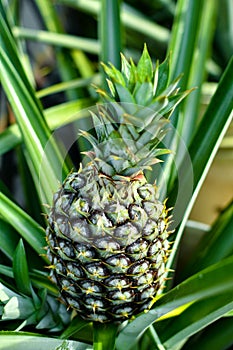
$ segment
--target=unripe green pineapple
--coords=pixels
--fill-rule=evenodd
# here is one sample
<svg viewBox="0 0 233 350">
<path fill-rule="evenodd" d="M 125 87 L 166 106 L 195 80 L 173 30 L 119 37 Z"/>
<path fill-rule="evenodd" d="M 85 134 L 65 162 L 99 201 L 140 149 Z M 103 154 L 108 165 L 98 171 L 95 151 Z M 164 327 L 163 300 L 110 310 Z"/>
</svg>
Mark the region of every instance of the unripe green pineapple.
<svg viewBox="0 0 233 350">
<path fill-rule="evenodd" d="M 163 285 L 167 259 L 170 251 L 169 234 L 169 218 L 165 203 L 158 201 L 158 191 L 156 185 L 147 182 L 144 171 L 160 160 L 156 156 L 169 152 L 165 149 L 159 149 L 158 145 L 166 132 L 167 119 L 187 92 L 179 93 L 177 87 L 178 79 L 167 87 L 169 68 L 167 61 L 153 69 L 150 57 L 145 47 L 138 65 L 127 61 L 123 55 L 121 72 L 111 65 L 104 67 L 108 80 L 110 93 L 103 90 L 97 90 L 105 104 L 100 106 L 97 113 L 92 115 L 97 138 L 86 132 L 81 133 L 92 145 L 93 149 L 85 153 L 91 159 L 88 164 L 68 176 L 54 197 L 53 204 L 48 218 L 47 239 L 48 246 L 47 253 L 51 263 L 51 275 L 59 287 L 62 298 L 67 305 L 87 320 L 103 322 L 125 320 L 151 307 L 155 299 L 158 290 Z"/>
</svg>

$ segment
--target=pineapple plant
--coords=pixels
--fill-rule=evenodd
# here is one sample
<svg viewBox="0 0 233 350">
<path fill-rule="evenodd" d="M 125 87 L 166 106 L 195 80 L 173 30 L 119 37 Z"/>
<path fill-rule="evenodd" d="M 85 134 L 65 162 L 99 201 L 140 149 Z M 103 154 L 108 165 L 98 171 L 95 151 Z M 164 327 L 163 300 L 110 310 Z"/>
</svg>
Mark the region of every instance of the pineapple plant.
<svg viewBox="0 0 233 350">
<path fill-rule="evenodd" d="M 109 90 L 96 89 L 105 104 L 99 105 L 97 113 L 92 115 L 96 137 L 87 132 L 80 132 L 92 144 L 92 149 L 85 153 L 91 160 L 77 171 L 69 174 L 58 191 L 54 194 L 53 203 L 48 219 L 48 224 L 46 237 L 48 245 L 47 254 L 50 261 L 51 277 L 59 287 L 62 298 L 68 307 L 74 309 L 85 319 L 98 322 L 121 321 L 150 308 L 153 304 L 158 291 L 163 287 L 167 259 L 170 251 L 169 232 L 170 215 L 165 203 L 158 198 L 158 189 L 155 184 L 149 184 L 144 173 L 159 161 L 158 156 L 170 151 L 160 147 L 167 130 L 168 118 L 181 100 L 187 95 L 186 91 L 180 93 L 177 87 L 180 77 L 167 86 L 169 67 L 167 60 L 154 68 L 148 52 L 146 45 L 137 66 L 122 55 L 121 72 L 112 65 L 103 65 L 107 78 Z"/>
<path fill-rule="evenodd" d="M 144 11 L 146 5 L 129 5 L 116 8 L 117 1 L 90 1 L 86 2 L 35 0 L 33 8 L 44 22 L 44 33 L 27 27 L 27 21 L 21 19 L 24 12 L 20 1 L 0 0 L 0 58 L 1 74 L 1 123 L 0 150 L 2 178 L 0 182 L 0 349 L 35 350 L 81 349 L 94 350 L 206 349 L 223 350 L 232 347 L 232 288 L 233 284 L 232 227 L 232 203 L 227 207 L 184 265 L 179 270 L 179 245 L 191 209 L 231 118 L 233 96 L 232 83 L 233 62 L 227 59 L 224 64 L 208 54 L 212 39 L 211 32 L 217 5 L 214 1 L 168 1 L 163 7 L 169 18 L 174 14 L 174 20 L 168 30 L 166 15 L 159 26 Z M 84 162 L 79 171 L 70 174 L 51 202 L 52 196 L 56 191 L 61 174 L 66 177 L 73 166 L 60 152 L 60 145 L 53 137 L 53 132 L 73 121 L 78 122 L 84 108 L 93 106 L 96 96 L 90 88 L 90 81 L 102 87 L 96 68 L 99 61 L 111 62 L 115 65 L 104 65 L 108 80 L 108 91 L 97 88 L 101 101 L 93 118 L 96 134 L 81 132 L 93 146 L 85 148 L 90 163 Z M 170 168 L 172 157 L 164 155 L 163 171 L 169 179 L 166 190 L 159 180 L 153 185 L 154 168 L 149 171 L 163 153 L 168 153 L 161 141 L 169 148 L 168 142 L 162 138 L 173 124 L 178 132 L 171 141 L 179 147 L 178 135 L 185 143 L 191 160 L 194 177 L 192 192 L 186 203 L 182 196 L 178 206 L 175 205 L 177 192 L 186 193 L 188 174 L 186 165 L 174 152 L 174 162 L 181 177 L 177 182 L 175 170 Z M 97 43 L 88 31 L 82 41 L 62 28 L 63 14 L 60 4 L 65 11 L 70 5 L 77 9 L 85 24 L 79 27 L 89 31 L 83 12 L 88 11 L 88 17 L 103 24 Z M 54 46 L 54 60 L 51 71 L 56 67 L 62 81 L 56 84 L 43 69 L 42 85 L 36 86 L 33 78 L 42 75 L 33 69 L 40 66 L 41 50 L 27 50 L 30 39 Z M 137 66 L 123 57 L 121 73 L 118 60 L 120 49 L 137 62 L 142 45 L 141 34 L 149 46 L 152 57 L 162 61 L 171 52 L 170 69 L 167 61 L 153 68 L 146 51 Z M 108 256 L 126 255 L 126 260 L 148 269 L 144 273 L 125 269 L 122 273 L 109 263 Z M 219 82 L 214 84 L 216 90 L 201 119 L 197 120 L 202 99 L 209 87 L 206 72 L 207 66 L 209 74 Z M 119 283 L 115 286 L 104 285 L 109 277 L 95 275 L 84 268 L 102 264 L 111 276 L 118 273 Z M 139 209 L 139 215 L 145 211 L 144 221 L 151 220 L 154 224 L 154 237 L 146 238 L 143 220 L 132 216 L 132 205 Z M 119 237 L 117 228 L 123 226 L 127 209 L 129 217 L 126 222 L 132 224 L 139 236 L 130 235 Z M 185 96 L 176 89 L 186 90 L 193 86 L 198 87 L 169 119 L 175 105 Z M 126 46 L 117 45 L 122 25 L 127 36 Z M 162 290 L 169 268 L 174 269 L 173 280 Z M 63 92 L 62 99 L 53 98 L 53 107 L 47 104 L 49 96 L 59 92 Z M 161 249 L 150 259 L 149 247 L 153 245 Z M 44 202 L 52 206 L 47 222 L 41 212 L 48 213 Z M 20 168 L 9 169 L 14 154 Z M 15 177 L 20 177 L 20 186 L 10 186 Z M 84 186 L 72 188 L 75 178 L 80 185 L 80 177 Z M 112 240 L 120 246 L 120 251 L 113 251 Z M 227 11 L 219 11 L 225 25 Z M 181 218 L 177 227 L 176 211 L 177 206 Z M 47 225 L 47 256 L 44 250 Z M 163 237 L 155 232 L 164 226 Z M 126 279 L 130 285 L 119 288 Z M 5 93 L 10 113 L 4 108 L 6 100 Z M 182 72 L 184 78 L 173 81 Z M 105 222 L 110 222 L 113 227 L 104 227 Z M 49 272 L 57 284 L 48 279 Z M 98 302 L 103 300 L 104 304 L 102 311 Z M 144 259 L 151 265 L 140 265 Z M 39 167 L 44 157 L 46 166 Z M 80 270 L 83 275 L 81 280 L 77 274 Z M 101 292 L 93 289 L 101 285 Z M 122 310 L 127 305 L 134 309 Z M 230 49 L 229 39 L 225 48 Z M 167 237 L 175 226 L 175 232 Z M 25 190 L 20 198 L 21 187 Z M 72 160 L 77 161 L 78 152 Z M 104 224 L 99 219 L 105 216 Z"/>
</svg>

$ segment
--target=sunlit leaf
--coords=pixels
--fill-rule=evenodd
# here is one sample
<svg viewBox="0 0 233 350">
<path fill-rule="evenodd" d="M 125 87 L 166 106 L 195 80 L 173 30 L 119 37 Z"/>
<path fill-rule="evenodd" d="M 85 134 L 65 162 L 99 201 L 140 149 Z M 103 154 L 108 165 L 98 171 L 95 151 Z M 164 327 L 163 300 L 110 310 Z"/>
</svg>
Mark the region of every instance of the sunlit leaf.
<svg viewBox="0 0 233 350">
<path fill-rule="evenodd" d="M 221 317 L 229 310 L 233 307 L 233 303 L 232 292 L 228 293 L 224 293 L 216 296 L 201 300 L 193 304 L 177 317 L 168 324 L 161 334 L 160 331 L 159 335 L 165 347 L 170 348 L 174 346 L 184 339 L 189 337 L 204 328 L 209 324 L 212 323 Z"/>
</svg>

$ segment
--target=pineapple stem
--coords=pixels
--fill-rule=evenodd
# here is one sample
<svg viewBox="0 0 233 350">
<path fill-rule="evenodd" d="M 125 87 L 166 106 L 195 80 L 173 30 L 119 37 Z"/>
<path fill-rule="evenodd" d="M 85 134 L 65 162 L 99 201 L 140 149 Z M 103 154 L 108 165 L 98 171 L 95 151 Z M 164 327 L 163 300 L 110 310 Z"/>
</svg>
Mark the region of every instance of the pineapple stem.
<svg viewBox="0 0 233 350">
<path fill-rule="evenodd" d="M 119 325 L 114 323 L 105 323 L 105 324 L 97 322 L 93 322 L 93 350 L 114 350 L 115 348 L 115 341 L 117 332 Z"/>
</svg>

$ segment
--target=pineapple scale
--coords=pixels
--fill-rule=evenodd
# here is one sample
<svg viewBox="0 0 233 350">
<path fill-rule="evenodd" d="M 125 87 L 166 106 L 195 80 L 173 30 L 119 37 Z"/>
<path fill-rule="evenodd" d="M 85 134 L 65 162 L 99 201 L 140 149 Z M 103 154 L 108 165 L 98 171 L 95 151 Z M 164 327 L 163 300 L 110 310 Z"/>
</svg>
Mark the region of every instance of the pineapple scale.
<svg viewBox="0 0 233 350">
<path fill-rule="evenodd" d="M 61 296 L 68 308 L 72 308 L 86 320 L 104 322 L 125 320 L 151 307 L 158 290 L 163 284 L 165 269 L 165 265 L 169 252 L 168 229 L 169 219 L 165 205 L 158 200 L 156 186 L 148 183 L 143 175 L 132 178 L 123 177 L 117 181 L 100 173 L 93 163 L 89 164 L 78 172 L 74 172 L 67 177 L 62 186 L 54 196 L 53 207 L 48 218 L 48 224 L 46 236 L 48 246 L 47 253 L 50 261 L 51 277 L 57 284 L 61 292 Z"/>
</svg>

